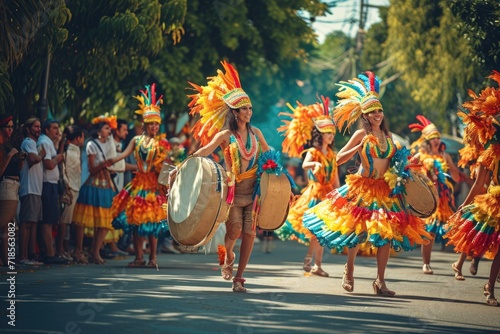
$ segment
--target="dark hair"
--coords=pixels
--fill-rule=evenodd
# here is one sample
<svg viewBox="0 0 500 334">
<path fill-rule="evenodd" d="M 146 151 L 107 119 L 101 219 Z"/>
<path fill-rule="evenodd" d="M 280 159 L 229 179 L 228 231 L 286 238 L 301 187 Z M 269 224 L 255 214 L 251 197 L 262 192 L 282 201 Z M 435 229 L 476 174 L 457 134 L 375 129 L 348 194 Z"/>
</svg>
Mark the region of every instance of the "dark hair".
<svg viewBox="0 0 500 334">
<path fill-rule="evenodd" d="M 117 126 L 116 130 L 120 129 L 123 124 L 125 124 L 127 127 L 128 129 L 128 122 L 126 120 L 119 118 L 117 120 Z"/>
<path fill-rule="evenodd" d="M 80 137 L 83 133 L 83 129 L 80 127 L 76 125 L 70 125 L 65 128 L 64 133 L 66 137 L 66 139 L 70 141 Z"/>
<path fill-rule="evenodd" d="M 431 152 L 431 149 L 430 140 L 424 140 L 421 146 L 423 150 L 429 153 Z M 443 153 L 446 149 L 446 144 L 443 142 L 441 142 L 438 148 L 438 152 L 441 153 Z"/>
<path fill-rule="evenodd" d="M 238 129 L 237 121 L 236 117 L 233 112 L 234 111 L 238 113 L 239 113 L 240 109 L 230 109 L 226 118 L 226 127 L 232 132 L 236 132 Z M 250 122 L 246 124 L 248 130 L 252 133 Z"/>
<path fill-rule="evenodd" d="M 366 119 L 365 119 L 363 115 L 360 118 L 360 124 L 359 128 L 362 129 L 364 129 L 366 133 L 371 133 L 372 131 L 371 123 Z M 380 126 L 381 130 L 386 134 L 384 135 L 389 135 L 389 130 L 387 124 L 385 120 L 385 115 L 384 118 L 383 118 Z"/>
<path fill-rule="evenodd" d="M 97 139 L 99 136 L 98 132 L 106 125 L 109 124 L 106 122 L 100 122 L 93 125 L 89 132 L 90 136 L 94 139 Z"/>
<path fill-rule="evenodd" d="M 323 144 L 323 137 L 321 132 L 315 127 L 312 129 L 311 136 L 311 140 L 307 143 L 309 147 L 312 147 L 321 148 Z M 334 143 L 333 141 L 329 146 L 329 147 L 333 149 Z"/>
<path fill-rule="evenodd" d="M 14 121 L 13 118 L 13 116 L 9 114 L 3 114 L 1 115 L 0 116 L 0 127 L 5 127 L 10 120 Z"/>
<path fill-rule="evenodd" d="M 59 122 L 56 120 L 50 119 L 48 119 L 43 122 L 42 131 L 45 132 L 46 132 L 46 130 L 50 128 L 51 125 L 55 123 L 59 125 Z"/>
</svg>

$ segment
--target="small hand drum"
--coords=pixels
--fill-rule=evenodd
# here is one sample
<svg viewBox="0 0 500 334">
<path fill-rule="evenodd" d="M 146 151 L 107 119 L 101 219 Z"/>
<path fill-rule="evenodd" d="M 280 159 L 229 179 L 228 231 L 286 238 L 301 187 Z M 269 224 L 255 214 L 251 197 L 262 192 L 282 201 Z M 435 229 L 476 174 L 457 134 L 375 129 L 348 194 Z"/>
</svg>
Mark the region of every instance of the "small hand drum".
<svg viewBox="0 0 500 334">
<path fill-rule="evenodd" d="M 418 171 L 410 170 L 410 174 L 411 178 L 407 179 L 405 187 L 406 191 L 405 199 L 409 213 L 420 218 L 426 218 L 431 216 L 436 211 L 438 202 L 438 195 L 434 183 L 424 174 Z"/>
</svg>

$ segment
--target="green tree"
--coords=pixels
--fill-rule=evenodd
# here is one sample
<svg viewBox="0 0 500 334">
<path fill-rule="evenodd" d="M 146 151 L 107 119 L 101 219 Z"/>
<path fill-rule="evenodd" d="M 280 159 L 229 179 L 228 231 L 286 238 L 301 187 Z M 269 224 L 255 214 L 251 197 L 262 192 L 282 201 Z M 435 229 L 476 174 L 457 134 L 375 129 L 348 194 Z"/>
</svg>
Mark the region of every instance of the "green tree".
<svg viewBox="0 0 500 334">
<path fill-rule="evenodd" d="M 463 39 L 464 38 L 474 51 L 471 55 L 472 59 L 480 65 L 488 75 L 491 70 L 500 69 L 500 1 L 470 0 L 466 1 L 456 0 L 451 0 L 448 4 L 453 14 L 459 18 L 457 25 Z"/>
<path fill-rule="evenodd" d="M 0 61 L 0 110 L 12 110 L 15 102 L 20 104 L 18 110 L 27 107 L 24 103 L 15 99 L 15 95 L 30 98 L 34 97 L 33 90 L 39 88 L 39 80 L 35 83 L 32 79 L 43 72 L 37 70 L 37 62 L 46 56 L 47 52 L 39 52 L 47 49 L 49 45 L 55 48 L 60 47 L 67 37 L 67 31 L 63 26 L 70 19 L 70 14 L 63 0 L 51 0 L 47 1 L 35 0 L 28 0 L 24 1 L 1 1 L 0 6 Z M 18 68 L 18 66 L 25 66 L 18 71 L 19 75 L 12 75 L 12 71 Z M 27 60 L 29 53 L 34 53 L 33 57 Z M 16 82 L 23 82 L 17 86 Z"/>
<path fill-rule="evenodd" d="M 385 46 L 386 53 L 393 58 L 393 67 L 401 76 L 406 85 L 408 92 L 417 103 L 427 112 L 423 113 L 435 122 L 443 132 L 450 132 L 450 116 L 455 113 L 457 105 L 465 95 L 466 89 L 477 70 L 472 63 L 470 46 L 461 37 L 457 27 L 458 19 L 449 11 L 448 1 L 420 0 L 402 0 L 400 1 L 391 1 L 388 14 L 388 36 Z"/>
</svg>

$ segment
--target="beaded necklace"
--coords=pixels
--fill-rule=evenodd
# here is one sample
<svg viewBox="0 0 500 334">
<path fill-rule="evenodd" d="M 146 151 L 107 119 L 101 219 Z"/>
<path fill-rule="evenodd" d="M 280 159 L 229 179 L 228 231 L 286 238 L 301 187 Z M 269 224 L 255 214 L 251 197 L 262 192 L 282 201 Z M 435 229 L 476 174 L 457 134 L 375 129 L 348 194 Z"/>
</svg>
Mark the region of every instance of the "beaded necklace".
<svg viewBox="0 0 500 334">
<path fill-rule="evenodd" d="M 236 131 L 235 134 L 236 141 L 239 153 L 240 153 L 241 158 L 247 161 L 249 161 L 255 158 L 257 151 L 257 146 L 258 148 L 257 141 L 255 137 L 256 136 L 251 136 L 250 132 L 248 132 L 247 139 L 247 143 L 245 144 L 244 145 L 243 140 L 240 134 Z"/>
<path fill-rule="evenodd" d="M 138 152 L 138 156 L 141 158 L 137 161 L 138 165 L 142 165 L 142 172 L 146 173 L 148 170 L 149 165 L 148 165 L 153 159 L 153 155 L 155 154 L 155 150 L 154 149 L 150 149 L 156 141 L 152 138 L 149 138 L 149 141 L 146 143 L 144 143 L 146 137 L 145 135 L 141 135 L 137 142 L 137 144 L 139 147 Z"/>
</svg>

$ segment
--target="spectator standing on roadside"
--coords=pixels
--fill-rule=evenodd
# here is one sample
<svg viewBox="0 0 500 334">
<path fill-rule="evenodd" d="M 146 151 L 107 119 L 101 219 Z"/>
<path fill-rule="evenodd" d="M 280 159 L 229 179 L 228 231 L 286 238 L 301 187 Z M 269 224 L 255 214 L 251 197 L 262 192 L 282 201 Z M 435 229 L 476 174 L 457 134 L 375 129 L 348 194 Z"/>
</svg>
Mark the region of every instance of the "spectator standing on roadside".
<svg viewBox="0 0 500 334">
<path fill-rule="evenodd" d="M 38 139 L 37 145 L 47 153 L 42 161 L 43 165 L 42 205 L 42 223 L 40 227 L 41 242 L 40 246 L 43 253 L 43 259 L 46 264 L 67 264 L 68 260 L 55 255 L 52 233 L 52 229 L 54 225 L 58 226 L 60 217 L 58 188 L 59 174 L 59 170 L 58 166 L 63 160 L 63 154 L 58 154 L 53 141 L 58 140 L 60 135 L 59 124 L 56 120 L 46 120 L 43 124 L 42 133 Z"/>
<path fill-rule="evenodd" d="M 45 157 L 46 153 L 43 147 L 37 150 L 37 141 L 41 133 L 41 123 L 39 119 L 34 117 L 28 119 L 24 124 L 22 128 L 24 139 L 21 145 L 21 151 L 26 153 L 27 157 L 20 174 L 20 188 L 19 193 L 21 208 L 19 217 L 20 221 L 19 234 L 19 264 L 26 266 L 38 266 L 44 264 L 36 260 L 37 230 L 37 223 L 42 220 L 42 199 L 41 201 L 43 178 L 43 172 L 42 161 Z"/>
</svg>

